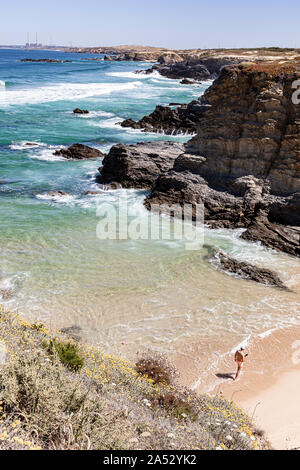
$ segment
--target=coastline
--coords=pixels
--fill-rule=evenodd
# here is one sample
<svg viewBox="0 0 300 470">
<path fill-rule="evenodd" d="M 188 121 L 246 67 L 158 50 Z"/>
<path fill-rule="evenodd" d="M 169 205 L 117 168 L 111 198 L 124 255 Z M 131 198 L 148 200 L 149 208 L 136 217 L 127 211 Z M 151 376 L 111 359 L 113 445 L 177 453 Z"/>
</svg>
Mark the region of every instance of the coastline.
<svg viewBox="0 0 300 470">
<path fill-rule="evenodd" d="M 257 427 L 263 430 L 273 449 L 294 449 L 300 447 L 300 407 L 299 398 L 300 376 L 300 326 L 294 326 L 287 328 L 273 330 L 249 339 L 245 345 L 245 349 L 249 356 L 245 362 L 240 378 L 235 383 L 232 379 L 236 369 L 233 357 L 233 350 L 223 356 L 205 372 L 205 378 L 213 384 L 213 379 L 221 381 L 207 389 L 207 384 L 200 378 L 195 381 L 195 371 L 191 368 L 184 367 L 184 362 L 180 356 L 175 359 L 176 364 L 179 369 L 184 385 L 193 388 L 199 393 L 207 392 L 213 395 L 221 395 L 228 399 L 233 399 L 254 421 Z"/>
</svg>

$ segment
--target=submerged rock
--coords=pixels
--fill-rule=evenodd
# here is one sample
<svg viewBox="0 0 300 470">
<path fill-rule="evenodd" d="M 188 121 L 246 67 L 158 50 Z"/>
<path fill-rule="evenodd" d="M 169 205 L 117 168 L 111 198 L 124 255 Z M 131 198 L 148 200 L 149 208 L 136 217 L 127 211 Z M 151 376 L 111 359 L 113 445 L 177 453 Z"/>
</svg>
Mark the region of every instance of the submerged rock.
<svg viewBox="0 0 300 470">
<path fill-rule="evenodd" d="M 74 114 L 89 114 L 89 111 L 87 110 L 82 109 L 78 108 L 75 108 L 73 111 Z"/>
<path fill-rule="evenodd" d="M 182 82 L 179 83 L 189 85 L 191 84 L 194 84 L 199 83 L 193 80 L 187 79 L 186 78 L 180 81 Z"/>
<path fill-rule="evenodd" d="M 82 144 L 74 144 L 66 149 L 61 149 L 54 152 L 55 157 L 56 156 L 61 156 L 67 159 L 92 159 L 103 158 L 104 154 L 99 150 Z"/>
<path fill-rule="evenodd" d="M 235 57 L 206 57 L 201 54 L 188 54 L 185 59 L 178 57 L 177 60 L 165 60 L 162 55 L 158 60 L 160 64 L 152 66 L 149 72 L 157 71 L 162 75 L 168 78 L 175 79 L 183 79 L 186 84 L 207 80 L 215 79 L 219 74 L 222 68 L 227 65 L 238 64 L 242 62 L 242 59 Z"/>
<path fill-rule="evenodd" d="M 268 269 L 259 267 L 243 261 L 239 261 L 229 256 L 224 252 L 213 249 L 211 254 L 207 258 L 214 266 L 228 273 L 236 275 L 244 279 L 250 280 L 269 286 L 277 287 L 282 289 L 286 289 L 283 283 L 277 274 L 272 271 Z"/>
</svg>

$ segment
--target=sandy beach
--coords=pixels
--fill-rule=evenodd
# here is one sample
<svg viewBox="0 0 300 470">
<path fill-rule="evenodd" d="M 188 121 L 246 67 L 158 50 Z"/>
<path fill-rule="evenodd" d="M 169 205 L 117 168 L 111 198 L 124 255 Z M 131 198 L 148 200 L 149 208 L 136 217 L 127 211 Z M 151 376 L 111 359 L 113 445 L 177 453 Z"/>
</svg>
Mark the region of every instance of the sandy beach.
<svg viewBox="0 0 300 470">
<path fill-rule="evenodd" d="M 233 381 L 236 369 L 234 361 L 234 351 L 225 354 L 214 364 L 206 366 L 201 377 L 196 380 L 196 370 L 192 365 L 197 363 L 194 356 L 194 361 L 190 361 L 188 368 L 183 356 L 178 356 L 175 360 L 184 384 L 195 389 L 199 393 L 223 394 L 227 398 L 232 399 L 240 405 L 254 420 L 258 429 L 263 430 L 273 449 L 289 449 L 300 448 L 300 403 L 299 399 L 300 381 L 300 326 L 276 330 L 249 339 L 245 347 L 245 352 L 249 354 L 244 364 L 242 372 L 237 381 Z M 195 344 L 194 352 L 198 351 Z"/>
<path fill-rule="evenodd" d="M 300 449 L 300 405 L 299 401 L 300 379 L 300 368 L 281 374 L 275 384 L 260 392 L 251 398 L 245 400 L 236 400 L 251 417 L 254 413 L 255 422 L 259 428 L 264 430 L 269 441 L 274 449 L 280 450 L 291 449 Z"/>
</svg>

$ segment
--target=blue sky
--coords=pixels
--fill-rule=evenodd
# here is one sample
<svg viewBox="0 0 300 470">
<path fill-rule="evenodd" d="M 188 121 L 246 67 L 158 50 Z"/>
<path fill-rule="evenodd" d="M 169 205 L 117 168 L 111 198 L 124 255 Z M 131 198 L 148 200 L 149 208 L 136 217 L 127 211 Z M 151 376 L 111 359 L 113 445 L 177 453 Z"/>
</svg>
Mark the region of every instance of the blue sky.
<svg viewBox="0 0 300 470">
<path fill-rule="evenodd" d="M 173 48 L 238 47 L 276 46 L 291 47 L 300 47 L 300 0 L 253 0 L 247 1 L 221 0 L 112 0 L 108 1 L 98 0 L 39 0 L 13 0 L 5 2 L 2 0 L 0 10 L 0 44 L 23 44 L 26 40 L 27 31 L 31 32 L 30 40 L 35 42 L 35 33 L 38 32 L 39 42 L 48 43 L 52 38 L 52 43 L 63 45 L 85 46 L 131 44 L 150 45 Z"/>
</svg>

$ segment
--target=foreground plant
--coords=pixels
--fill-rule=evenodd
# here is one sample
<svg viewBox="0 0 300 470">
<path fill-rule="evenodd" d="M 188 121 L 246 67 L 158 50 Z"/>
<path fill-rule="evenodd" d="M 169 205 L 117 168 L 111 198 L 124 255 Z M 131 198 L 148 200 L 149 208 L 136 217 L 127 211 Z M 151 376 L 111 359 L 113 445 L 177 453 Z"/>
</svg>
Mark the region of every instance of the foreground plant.
<svg viewBox="0 0 300 470">
<path fill-rule="evenodd" d="M 75 349 L 71 340 L 57 334 L 54 342 L 46 328 L 40 324 L 32 325 L 0 308 L 0 341 L 6 345 L 6 357 L 0 368 L 0 449 L 94 449 L 98 450 L 123 449 L 253 449 L 266 447 L 266 441 L 257 434 L 249 418 L 235 404 L 220 397 L 200 396 L 187 389 L 183 389 L 176 384 L 176 370 L 164 357 L 147 351 L 138 358 L 144 361 L 137 366 L 121 358 L 105 354 L 91 346 L 78 343 Z"/>
</svg>

